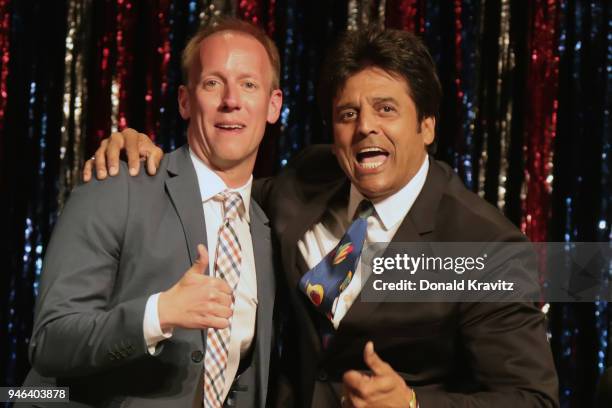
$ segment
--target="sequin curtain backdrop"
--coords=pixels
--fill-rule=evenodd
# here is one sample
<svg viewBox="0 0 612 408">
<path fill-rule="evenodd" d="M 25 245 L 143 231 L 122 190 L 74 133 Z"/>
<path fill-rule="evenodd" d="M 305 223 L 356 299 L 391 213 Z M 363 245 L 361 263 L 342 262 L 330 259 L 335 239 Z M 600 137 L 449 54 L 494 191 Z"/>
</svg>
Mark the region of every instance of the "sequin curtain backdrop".
<svg viewBox="0 0 612 408">
<path fill-rule="evenodd" d="M 64 84 L 60 149 L 60 159 L 58 195 L 58 207 L 62 208 L 72 189 L 78 182 L 85 155 L 85 143 L 87 136 L 86 120 L 87 116 L 86 103 L 88 99 L 87 88 L 87 66 L 89 54 L 88 49 L 90 34 L 92 1 L 87 0 L 80 2 L 68 2 L 67 9 L 64 67 Z"/>
<path fill-rule="evenodd" d="M 552 203 L 552 218 L 549 228 L 550 239 L 557 241 L 610 241 L 611 206 L 612 191 L 609 175 L 611 160 L 609 155 L 610 135 L 609 99 L 612 70 L 612 43 L 610 2 L 565 1 L 559 2 L 560 20 L 558 37 L 559 73 L 558 113 L 554 159 L 554 173 Z M 604 302 L 592 304 L 552 305 L 551 320 L 553 331 L 552 343 L 559 367 L 562 402 L 565 406 L 577 406 L 581 403 L 587 406 L 591 403 L 595 384 L 593 380 L 607 366 L 612 365 L 610 350 L 610 306 Z M 602 265 L 602 280 L 609 281 L 610 265 Z"/>
<path fill-rule="evenodd" d="M 445 94 L 438 129 L 440 157 L 455 167 L 468 186 L 502 209 L 517 224 L 526 217 L 525 207 L 529 189 L 520 192 L 526 173 L 531 183 L 537 170 L 524 166 L 532 155 L 524 154 L 523 145 L 532 151 L 542 134 L 528 112 L 536 95 L 526 85 L 536 63 L 529 58 L 535 49 L 550 54 L 555 40 L 567 47 L 560 54 L 557 135 L 553 155 L 552 215 L 545 230 L 552 236 L 575 240 L 589 237 L 580 231 L 595 231 L 597 239 L 609 240 L 609 155 L 609 114 L 604 96 L 609 89 L 596 84 L 609 83 L 610 66 L 609 5 L 604 1 L 545 1 L 524 3 L 505 0 L 430 2 L 419 0 L 350 0 L 333 2 L 285 0 L 214 0 L 166 1 L 106 0 L 91 2 L 91 25 L 84 24 L 87 2 L 69 0 L 60 10 L 41 1 L 0 1 L 1 18 L 0 47 L 10 52 L 2 54 L 0 85 L 9 87 L 0 104 L 5 109 L 4 124 L 0 119 L 0 177 L 5 207 L 2 234 L 2 258 L 10 269 L 2 277 L 2 302 L 0 346 L 5 383 L 19 383 L 27 368 L 26 347 L 40 261 L 62 197 L 70 188 L 79 161 L 116 125 L 124 124 L 147 131 L 167 150 L 184 143 L 183 124 L 177 112 L 176 95 L 180 79 L 180 53 L 188 36 L 201 24 L 209 24 L 220 15 L 233 14 L 262 26 L 278 43 L 282 60 L 282 79 L 285 102 L 279 124 L 268 131 L 260 152 L 256 174 L 272 174 L 306 144 L 330 141 L 330 134 L 324 131 L 314 101 L 317 72 L 326 48 L 343 29 L 359 29 L 370 23 L 414 31 L 423 37 L 436 61 Z M 586 406 L 599 369 L 606 363 L 607 306 L 591 306 L 584 310 L 553 305 L 551 334 L 567 406 Z M 556 34 L 547 45 L 533 41 L 535 8 L 549 12 L 554 8 L 561 16 Z M 544 102 L 538 109 L 549 112 L 556 99 L 542 92 Z M 78 145 L 78 130 L 85 125 L 87 138 Z M 40 27 L 41 16 L 54 16 L 44 27 Z M 56 56 L 43 55 L 43 50 L 58 50 Z M 18 171 L 20 184 L 7 176 Z M 78 96 L 84 101 L 78 121 Z M 44 38 L 33 40 L 40 31 L 46 29 Z M 587 207 L 597 201 L 597 210 Z M 90 45 L 79 48 L 79 41 Z"/>
<path fill-rule="evenodd" d="M 262 174 L 271 169 L 278 169 L 278 165 L 283 166 L 287 163 L 288 159 L 303 147 L 313 143 L 325 143 L 331 140 L 329 133 L 324 131 L 315 98 L 316 94 L 316 83 L 321 63 L 327 49 L 341 31 L 346 30 L 347 12 L 347 4 L 343 2 L 326 2 L 324 7 L 321 2 L 304 2 L 296 0 L 277 0 L 275 4 L 276 13 L 275 31 L 273 35 L 281 54 L 281 83 L 284 101 L 279 122 L 280 130 L 278 136 L 278 154 L 270 160 L 265 156 L 266 161 L 259 161 L 256 167 L 256 173 Z"/>
<path fill-rule="evenodd" d="M 6 174 L 6 165 L 5 152 L 8 147 L 6 144 L 5 117 L 8 93 L 8 85 L 7 80 L 11 56 L 10 50 L 11 9 L 9 0 L 1 0 L 0 5 L 0 51 L 1 55 L 0 62 L 0 189 L 4 202 L 8 197 L 9 186 Z M 11 341 L 8 334 L 9 302 L 0 300 L 0 332 L 7 334 L 0 339 L 0 367 L 6 366 L 9 360 Z M 0 277 L 0 286 L 2 290 L 0 294 L 5 299 L 9 292 L 7 289 L 13 280 L 12 276 L 15 272 L 14 265 L 8 264 L 6 269 L 7 273 L 3 273 Z M 9 261 L 11 250 L 7 247 L 9 234 L 5 233 L 0 236 L 0 253 L 4 262 Z M 0 223 L 1 231 L 8 231 L 10 224 L 5 216 Z M 0 205 L 0 209 L 9 210 L 11 206 L 8 202 Z M 3 370 L 2 376 L 4 380 L 8 370 Z"/>
<path fill-rule="evenodd" d="M 140 89 L 130 89 L 133 83 L 135 86 L 137 82 L 134 77 L 134 71 L 138 69 L 134 60 L 137 43 L 136 41 L 136 19 L 137 13 L 141 10 L 136 10 L 136 2 L 129 0 L 117 0 L 116 4 L 115 27 L 115 34 L 114 32 L 117 59 L 116 59 L 111 86 L 111 131 L 115 132 L 126 127 L 128 119 L 134 119 L 135 115 L 131 114 L 130 107 L 136 105 L 129 98 L 139 94 Z M 156 47 L 152 43 L 151 47 Z M 131 124 L 135 120 L 130 120 Z"/>
<path fill-rule="evenodd" d="M 178 94 L 178 88 L 182 81 L 180 63 L 181 52 L 187 40 L 200 24 L 207 24 L 212 17 L 225 13 L 224 4 L 228 2 L 214 1 L 189 0 L 191 1 L 171 1 L 163 22 L 161 18 L 159 24 L 168 26 L 167 37 L 159 37 L 163 47 L 162 65 L 167 60 L 166 74 L 160 73 L 160 88 L 159 126 L 155 141 L 167 151 L 172 150 L 185 142 L 183 122 L 179 115 L 177 102 Z"/>
<path fill-rule="evenodd" d="M 28 368 L 27 347 L 32 327 L 32 314 L 43 255 L 58 208 L 58 174 L 63 105 L 65 42 L 67 10 L 63 2 L 13 1 L 8 4 L 10 35 L 8 70 L 5 105 L 4 128 L 0 135 L 3 155 L 1 164 L 2 186 L 0 205 L 2 224 L 0 235 L 0 259 L 2 270 L 0 292 L 0 365 L 3 385 L 21 383 Z M 8 22 L 3 14 L 0 21 Z"/>
<path fill-rule="evenodd" d="M 164 111 L 164 106 L 169 103 L 168 99 L 169 93 L 168 78 L 169 66 L 171 58 L 170 23 L 170 0 L 157 1 L 157 7 L 152 7 L 150 11 L 150 19 L 151 22 L 147 37 L 152 43 L 147 51 L 146 64 L 147 69 L 145 76 L 146 83 L 145 96 L 145 121 L 143 130 L 146 134 L 150 135 L 152 139 L 157 140 L 161 123 L 161 118 Z"/>
<path fill-rule="evenodd" d="M 7 81 L 10 57 L 10 15 L 9 0 L 0 0 L 0 52 L 1 56 L 0 61 L 0 134 L 3 134 L 4 128 L 6 103 L 8 94 L 7 85 Z M 0 163 L 3 159 L 4 151 L 1 139 L 0 142 Z M 0 166 L 0 180 L 3 180 L 3 174 Z M 4 192 L 3 185 L 0 185 L 0 190 Z"/>
<path fill-rule="evenodd" d="M 530 61 L 527 84 L 530 94 L 527 109 L 526 135 L 523 149 L 525 157 L 523 196 L 523 215 L 521 225 L 522 231 L 533 241 L 544 242 L 548 237 L 548 222 L 550 218 L 550 195 L 552 191 L 553 171 L 553 145 L 557 127 L 558 91 L 558 67 L 559 59 L 557 47 L 558 43 L 559 9 L 557 2 L 550 1 L 546 4 L 538 3 L 532 10 L 531 34 L 529 39 Z"/>
<path fill-rule="evenodd" d="M 91 48 L 92 55 L 90 56 L 91 66 L 89 67 L 91 79 L 88 83 L 88 98 L 87 105 L 95 107 L 96 114 L 87 116 L 88 139 L 86 148 L 88 152 L 92 152 L 94 147 L 105 137 L 109 134 L 111 127 L 111 90 L 113 71 L 116 62 L 115 47 L 115 12 L 114 8 L 115 4 L 114 0 L 93 1 L 92 37 L 90 42 L 94 44 Z"/>
</svg>

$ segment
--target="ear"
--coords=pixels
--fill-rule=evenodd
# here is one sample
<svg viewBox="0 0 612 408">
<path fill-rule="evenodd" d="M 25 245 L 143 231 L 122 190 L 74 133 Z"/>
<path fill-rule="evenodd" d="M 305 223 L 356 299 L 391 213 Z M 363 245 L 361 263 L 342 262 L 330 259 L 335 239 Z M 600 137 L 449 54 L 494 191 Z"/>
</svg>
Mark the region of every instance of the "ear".
<svg viewBox="0 0 612 408">
<path fill-rule="evenodd" d="M 424 118 L 421 122 L 421 134 L 423 141 L 426 146 L 430 145 L 434 141 L 435 137 L 435 127 L 436 121 L 434 116 Z"/>
<path fill-rule="evenodd" d="M 274 89 L 271 94 L 268 106 L 267 122 L 270 124 L 276 123 L 280 115 L 280 111 L 282 107 L 283 96 L 281 89 Z"/>
<path fill-rule="evenodd" d="M 179 110 L 181 117 L 185 120 L 189 120 L 191 115 L 190 108 L 190 96 L 188 87 L 184 85 L 180 85 L 178 91 L 178 98 Z"/>
</svg>

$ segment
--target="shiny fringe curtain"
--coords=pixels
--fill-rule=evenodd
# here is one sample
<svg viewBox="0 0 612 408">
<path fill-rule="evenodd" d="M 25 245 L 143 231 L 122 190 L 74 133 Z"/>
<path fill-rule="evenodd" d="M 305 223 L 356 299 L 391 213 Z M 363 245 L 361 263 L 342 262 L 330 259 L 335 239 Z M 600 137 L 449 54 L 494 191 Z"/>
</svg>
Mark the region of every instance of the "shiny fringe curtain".
<svg viewBox="0 0 612 408">
<path fill-rule="evenodd" d="M 0 351 L 1 385 L 19 385 L 28 370 L 27 350 L 42 261 L 52 227 L 70 191 L 79 180 L 79 170 L 102 138 L 127 125 L 148 133 L 166 151 L 185 143 L 184 128 L 176 103 L 180 75 L 180 53 L 188 37 L 201 25 L 212 24 L 222 15 L 233 15 L 261 26 L 276 42 L 281 53 L 284 104 L 278 124 L 269 128 L 260 151 L 255 175 L 275 174 L 303 146 L 332 140 L 316 108 L 315 82 L 327 46 L 344 30 L 359 30 L 370 24 L 413 31 L 424 39 L 436 60 L 444 94 L 438 126 L 438 158 L 451 163 L 468 187 L 498 207 L 534 241 L 609 241 L 612 220 L 610 162 L 610 87 L 612 75 L 611 5 L 608 1 L 560 0 L 519 1 L 501 0 L 450 0 L 442 3 L 419 0 L 352 0 L 342 1 L 254 0 L 144 1 L 124 0 L 0 1 L 0 190 L 2 194 L 0 305 Z M 599 374 L 612 363 L 610 352 L 611 307 L 603 303 L 542 305 L 549 318 L 549 334 L 560 376 L 562 406 L 590 406 Z M 612 273 L 612 265 L 604 265 L 601 274 L 607 281 Z"/>
</svg>

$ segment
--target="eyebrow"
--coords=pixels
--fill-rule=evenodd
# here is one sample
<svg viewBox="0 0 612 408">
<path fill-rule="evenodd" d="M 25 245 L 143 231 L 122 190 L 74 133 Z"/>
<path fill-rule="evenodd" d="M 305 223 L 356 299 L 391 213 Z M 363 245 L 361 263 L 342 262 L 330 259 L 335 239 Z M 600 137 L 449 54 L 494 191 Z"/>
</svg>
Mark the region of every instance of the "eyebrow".
<svg viewBox="0 0 612 408">
<path fill-rule="evenodd" d="M 357 105 L 353 103 L 349 102 L 344 104 L 343 104 L 335 108 L 335 112 L 339 112 L 346 109 L 357 109 Z"/>
<path fill-rule="evenodd" d="M 371 99 L 371 104 L 376 104 L 388 102 L 398 105 L 398 103 L 396 99 L 392 97 L 375 97 Z M 335 112 L 340 112 L 345 109 L 354 109 L 358 110 L 358 105 L 352 102 L 347 102 L 335 108 Z"/>
<path fill-rule="evenodd" d="M 259 74 L 259 73 L 252 71 L 254 72 L 246 72 L 240 73 L 237 77 L 237 79 L 241 79 L 250 78 L 260 81 L 263 81 L 263 79 Z M 209 76 L 216 76 L 222 78 L 226 78 L 226 77 L 222 72 L 218 71 L 215 70 L 210 72 L 202 73 L 199 75 L 200 81 L 204 79 L 204 77 Z"/>
<path fill-rule="evenodd" d="M 375 104 L 379 103 L 390 102 L 397 105 L 398 103 L 396 99 L 392 97 L 374 97 L 373 99 L 372 97 L 372 102 Z"/>
</svg>

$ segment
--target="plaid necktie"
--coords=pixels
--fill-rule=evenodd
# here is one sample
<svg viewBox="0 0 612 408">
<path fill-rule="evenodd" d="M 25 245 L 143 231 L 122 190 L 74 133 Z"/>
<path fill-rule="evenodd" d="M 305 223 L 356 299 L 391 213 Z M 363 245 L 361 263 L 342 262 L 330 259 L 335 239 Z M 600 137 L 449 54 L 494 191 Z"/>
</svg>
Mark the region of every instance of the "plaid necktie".
<svg viewBox="0 0 612 408">
<path fill-rule="evenodd" d="M 370 201 L 362 200 L 357 211 L 358 216 L 349 227 L 337 246 L 314 267 L 303 275 L 299 283 L 299 287 L 307 296 L 315 308 L 332 321 L 336 302 L 340 294 L 349 284 L 354 274 L 363 246 L 367 230 L 367 217 L 373 213 L 373 207 Z"/>
<path fill-rule="evenodd" d="M 236 192 L 224 191 L 213 198 L 223 202 L 224 212 L 224 218 L 223 223 L 219 230 L 215 261 L 215 276 L 226 281 L 234 292 L 240 279 L 241 249 L 235 228 L 235 222 L 239 215 L 239 210 L 242 203 L 242 197 Z M 207 333 L 207 340 L 204 364 L 204 408 L 217 408 L 223 405 L 223 393 L 225 385 L 225 372 L 227 364 L 231 330 L 231 318 L 230 327 L 223 329 L 216 329 L 208 328 Z"/>
</svg>

